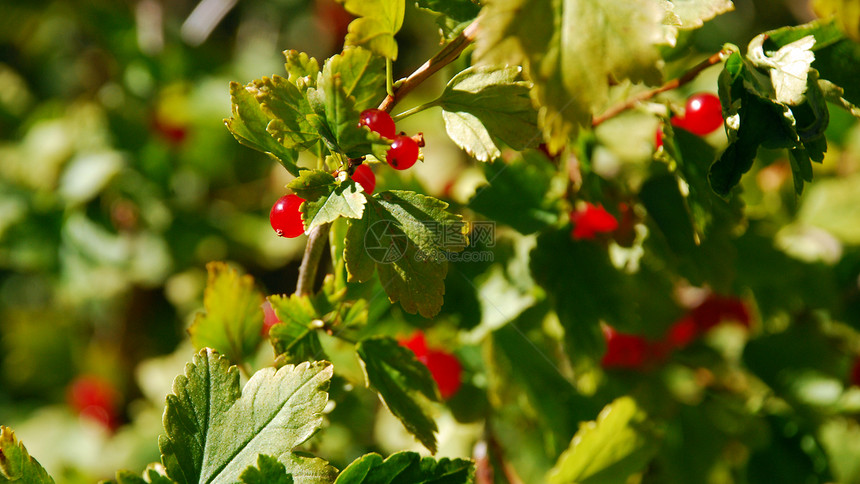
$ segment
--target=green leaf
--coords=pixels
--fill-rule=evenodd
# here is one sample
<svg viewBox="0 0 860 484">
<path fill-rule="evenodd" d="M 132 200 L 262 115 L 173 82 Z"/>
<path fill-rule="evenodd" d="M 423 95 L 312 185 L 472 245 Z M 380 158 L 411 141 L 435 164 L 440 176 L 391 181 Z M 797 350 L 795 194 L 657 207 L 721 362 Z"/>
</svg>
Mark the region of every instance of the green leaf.
<svg viewBox="0 0 860 484">
<path fill-rule="evenodd" d="M 488 184 L 478 187 L 468 206 L 493 220 L 509 225 L 523 234 L 533 233 L 556 222 L 557 218 L 557 211 L 553 209 L 545 199 L 556 169 L 541 152 L 528 150 L 510 161 L 498 160 L 482 165 Z"/>
<path fill-rule="evenodd" d="M 236 139 L 242 144 L 256 150 L 267 153 L 276 159 L 293 175 L 298 175 L 298 168 L 295 163 L 297 158 L 296 152 L 280 143 L 266 130 L 272 118 L 264 112 L 252 93 L 247 88 L 236 82 L 230 82 L 230 90 L 233 116 L 223 121 Z"/>
<path fill-rule="evenodd" d="M 677 16 L 680 29 L 693 29 L 701 27 L 707 21 L 719 15 L 733 10 L 734 6 L 731 0 L 673 0 L 670 4 L 673 13 Z"/>
<path fill-rule="evenodd" d="M 389 191 L 380 193 L 369 199 L 363 217 L 359 220 L 350 219 L 344 254 L 350 281 L 365 282 L 371 278 L 375 266 L 381 282 L 392 303 L 399 301 L 405 310 L 413 314 L 417 312 L 428 318 L 435 316 L 440 310 L 443 302 L 444 280 L 448 268 L 447 253 L 462 251 L 468 242 L 460 216 L 446 212 L 448 204 L 437 199 L 407 191 Z"/>
<path fill-rule="evenodd" d="M 666 15 L 665 7 L 658 0 L 607 0 L 601 1 L 575 0 L 500 0 L 488 4 L 484 9 L 476 56 L 482 60 L 497 64 L 520 64 L 527 66 L 526 77 L 534 83 L 533 97 L 539 106 L 539 122 L 550 151 L 559 151 L 581 126 L 590 124 L 592 115 L 609 101 L 609 80 L 655 83 L 660 81 L 658 44 L 666 42 L 663 22 Z"/>
<path fill-rule="evenodd" d="M 150 464 L 141 476 L 130 471 L 118 471 L 116 475 L 116 480 L 117 484 L 174 484 L 174 481 L 163 474 L 156 464 Z"/>
<path fill-rule="evenodd" d="M 384 404 L 423 445 L 432 452 L 436 453 L 436 443 L 435 434 L 438 430 L 436 424 L 432 418 L 416 399 L 420 395 L 435 401 L 440 399 L 436 385 L 426 365 L 418 361 L 412 351 L 400 345 L 391 337 L 373 337 L 359 342 L 356 346 L 356 350 L 361 360 L 368 386 L 375 390 Z"/>
<path fill-rule="evenodd" d="M 518 151 L 536 143 L 540 138 L 537 122 L 537 114 L 533 108 L 529 96 L 530 84 L 521 78 L 522 67 L 472 66 L 461 72 L 449 81 L 444 92 L 436 102 L 442 109 L 448 135 L 459 146 L 472 156 L 481 161 L 488 161 L 501 157 L 501 147 L 504 143 Z"/>
<path fill-rule="evenodd" d="M 181 484 L 201 482 L 218 483 L 235 482 L 247 467 L 255 464 L 258 453 L 274 455 L 283 463 L 294 462 L 291 450 L 311 437 L 322 425 L 321 413 L 327 401 L 327 390 L 332 373 L 332 366 L 326 362 L 305 363 L 285 366 L 279 369 L 265 368 L 255 373 L 240 392 L 238 369 L 211 349 L 204 349 L 186 366 L 185 373 L 175 379 L 172 393 L 168 395 L 163 420 L 165 432 L 159 439 L 159 446 L 168 476 Z M 288 467 L 288 471 L 300 482 L 293 468 Z"/>
<path fill-rule="evenodd" d="M 367 454 L 357 459 L 341 472 L 334 484 L 420 483 L 464 484 L 473 482 L 474 476 L 473 464 L 470 460 L 444 458 L 437 460 L 431 457 L 422 458 L 418 453 L 402 451 L 391 455 L 385 461 L 379 454 L 373 453 Z"/>
<path fill-rule="evenodd" d="M 8 427 L 0 425 L 0 481 L 7 482 L 19 482 L 29 484 L 53 484 L 54 481 L 36 459 L 30 456 L 22 442 L 18 441 L 14 432 Z"/>
<path fill-rule="evenodd" d="M 360 18 L 354 20 L 349 24 L 345 42 L 345 46 L 359 46 L 364 47 L 379 55 L 392 60 L 396 60 L 398 55 L 398 47 L 394 36 L 402 26 L 405 13 L 405 0 L 339 0 L 350 14 Z"/>
<path fill-rule="evenodd" d="M 360 102 L 369 107 L 379 100 L 384 84 L 379 83 L 378 73 L 373 68 L 375 62 L 365 50 L 351 49 L 342 55 L 329 58 L 317 78 L 317 87 L 308 89 L 308 100 L 312 109 L 316 116 L 311 115 L 308 119 L 333 150 L 339 151 L 350 158 L 356 158 L 374 152 L 375 147 L 383 147 L 382 151 L 386 150 L 391 141 L 382 139 L 379 134 L 359 126 Z"/>
<path fill-rule="evenodd" d="M 860 4 L 855 0 L 815 0 L 812 5 L 816 13 L 822 18 L 833 18 L 839 25 L 845 34 L 856 42 L 860 42 Z"/>
<path fill-rule="evenodd" d="M 448 39 L 452 38 L 460 32 L 477 17 L 482 7 L 478 3 L 471 0 L 419 0 L 415 3 L 418 7 L 441 15 L 436 20 L 443 33 L 443 38 Z"/>
<path fill-rule="evenodd" d="M 768 71 L 774 88 L 776 101 L 783 104 L 795 106 L 801 104 L 805 99 L 804 94 L 807 88 L 807 80 L 810 69 L 815 56 L 811 49 L 815 43 L 815 37 L 811 35 L 801 38 L 782 47 L 775 52 L 765 53 L 763 46 L 766 37 L 764 33 L 751 40 L 748 47 L 747 56 L 755 66 Z"/>
<path fill-rule="evenodd" d="M 371 51 L 360 48 L 346 49 L 342 54 L 335 55 L 327 60 L 323 69 L 323 75 L 328 77 L 339 76 L 341 80 L 341 84 L 345 95 L 353 97 L 355 109 L 360 112 L 366 109 L 376 107 L 386 95 L 385 64 L 382 57 L 374 56 Z"/>
<path fill-rule="evenodd" d="M 320 316 L 307 296 L 298 296 L 294 294 L 288 296 L 274 295 L 267 297 L 280 322 L 270 328 L 269 337 L 277 356 L 286 355 L 287 362 L 317 361 L 325 356 L 317 334 L 319 327 L 315 322 Z"/>
<path fill-rule="evenodd" d="M 360 219 L 363 214 L 366 201 L 366 197 L 360 184 L 355 183 L 351 180 L 339 183 L 331 174 L 320 170 L 303 170 L 300 175 L 287 186 L 305 200 L 301 208 L 303 221 L 305 222 L 306 232 L 319 225 L 332 222 L 340 217 Z"/>
<path fill-rule="evenodd" d="M 308 101 L 302 92 L 292 83 L 280 76 L 275 75 L 270 78 L 264 77 L 249 84 L 245 89 L 253 94 L 263 110 L 273 119 L 267 127 L 267 131 L 282 145 L 300 150 L 306 150 L 318 142 L 320 135 L 307 120 L 307 115 L 313 114 Z"/>
<path fill-rule="evenodd" d="M 295 85 L 303 92 L 309 87 L 314 87 L 319 70 L 319 66 L 318 61 L 314 58 L 309 56 L 305 53 L 294 50 L 288 50 L 283 52 L 286 60 L 285 67 L 288 74 L 288 80 Z"/>
<path fill-rule="evenodd" d="M 207 285 L 204 295 L 205 313 L 198 313 L 189 330 L 192 342 L 197 350 L 207 347 L 212 348 L 228 357 L 233 363 L 240 363 L 255 351 L 260 341 L 264 317 L 261 307 L 264 298 L 254 287 L 254 279 L 248 275 L 240 276 L 236 270 L 221 262 L 212 262 L 207 265 L 208 276 Z"/>
<path fill-rule="evenodd" d="M 242 484 L 293 484 L 293 477 L 287 473 L 284 465 L 275 458 L 261 453 L 257 458 L 257 466 L 250 466 L 243 471 L 239 477 Z"/>
<path fill-rule="evenodd" d="M 574 483 L 619 483 L 624 484 L 632 474 L 642 471 L 658 450 L 659 438 L 645 414 L 632 398 L 624 396 L 617 399 L 605 407 L 595 421 L 583 424 L 572 441 L 570 448 L 561 455 L 556 465 L 549 473 L 548 480 L 551 484 Z"/>
</svg>

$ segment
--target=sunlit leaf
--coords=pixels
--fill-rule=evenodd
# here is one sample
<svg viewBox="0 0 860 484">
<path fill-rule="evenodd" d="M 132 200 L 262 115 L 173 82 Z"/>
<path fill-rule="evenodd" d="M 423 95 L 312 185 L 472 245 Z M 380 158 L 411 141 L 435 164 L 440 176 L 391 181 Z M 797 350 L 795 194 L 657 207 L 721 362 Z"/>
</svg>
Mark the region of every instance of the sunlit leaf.
<svg viewBox="0 0 860 484">
<path fill-rule="evenodd" d="M 291 475 L 287 474 L 285 467 L 275 458 L 261 453 L 257 458 L 257 462 L 256 466 L 250 466 L 243 471 L 239 477 L 242 484 L 293 484 L 294 481 Z"/>
<path fill-rule="evenodd" d="M 341 217 L 360 219 L 363 214 L 366 202 L 366 198 L 361 185 L 350 180 L 340 183 L 329 173 L 319 170 L 306 170 L 301 172 L 301 175 L 287 186 L 306 201 L 302 204 L 302 218 L 305 223 L 306 233 L 315 227 L 323 224 L 332 222 Z"/>
<path fill-rule="evenodd" d="M 395 61 L 398 55 L 398 47 L 394 35 L 401 29 L 405 12 L 405 0 L 338 0 L 346 9 L 350 13 L 358 17 L 349 24 L 348 31 L 345 41 L 346 46 L 359 46 L 364 47 L 379 55 Z"/>
<path fill-rule="evenodd" d="M 415 452 L 397 452 L 384 460 L 379 454 L 373 453 L 367 454 L 357 459 L 341 472 L 334 484 L 409 483 L 427 483 L 464 484 L 473 482 L 474 476 L 474 471 L 472 462 L 468 460 L 443 458 L 438 460 L 428 457 L 423 458 Z"/>
<path fill-rule="evenodd" d="M 8 427 L 0 425 L 0 482 L 17 482 L 31 484 L 53 484 L 54 481 L 36 459 L 30 456 L 22 442 L 17 439 L 14 432 Z"/>
</svg>

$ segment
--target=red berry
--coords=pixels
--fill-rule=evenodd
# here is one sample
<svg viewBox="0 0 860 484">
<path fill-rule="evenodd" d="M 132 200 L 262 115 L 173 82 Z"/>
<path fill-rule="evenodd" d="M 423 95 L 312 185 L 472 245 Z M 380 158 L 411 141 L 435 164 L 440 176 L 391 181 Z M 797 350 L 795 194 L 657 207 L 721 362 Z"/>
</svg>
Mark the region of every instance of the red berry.
<svg viewBox="0 0 860 484">
<path fill-rule="evenodd" d="M 718 97 L 709 93 L 700 93 L 692 96 L 687 99 L 684 117 L 673 118 L 673 125 L 677 126 L 699 136 L 706 135 L 716 130 L 723 125 L 722 109 L 720 101 Z"/>
<path fill-rule="evenodd" d="M 264 321 L 261 333 L 263 337 L 268 337 L 269 332 L 272 326 L 276 324 L 281 322 L 275 313 L 269 301 L 267 299 L 261 306 L 264 313 Z"/>
<path fill-rule="evenodd" d="M 707 299 L 694 309 L 690 311 L 690 317 L 695 321 L 696 325 L 701 333 L 707 331 L 725 320 L 731 320 L 739 322 L 745 326 L 749 327 L 751 320 L 750 313 L 744 302 L 736 298 L 718 296 L 711 294 Z"/>
<path fill-rule="evenodd" d="M 655 132 L 655 150 L 659 150 L 663 145 L 663 133 L 662 126 L 658 126 Z"/>
<path fill-rule="evenodd" d="M 693 341 L 699 333 L 699 330 L 695 320 L 689 316 L 685 316 L 673 324 L 670 328 L 666 337 L 670 345 L 675 348 L 683 348 Z"/>
<path fill-rule="evenodd" d="M 860 386 L 860 357 L 855 359 L 855 360 L 851 370 L 850 378 L 853 385 Z"/>
<path fill-rule="evenodd" d="M 391 117 L 387 112 L 377 109 L 366 109 L 360 115 L 359 126 L 367 126 L 370 130 L 380 134 L 383 138 L 393 139 L 396 134 L 395 124 Z"/>
<path fill-rule="evenodd" d="M 570 213 L 570 219 L 574 226 L 571 235 L 574 240 L 589 239 L 594 239 L 598 233 L 603 233 L 615 231 L 618 227 L 618 221 L 600 205 L 596 206 L 588 202 L 584 208 Z"/>
<path fill-rule="evenodd" d="M 364 164 L 361 164 L 356 167 L 354 172 L 352 178 L 356 183 L 360 184 L 366 193 L 372 194 L 375 189 L 376 183 L 376 179 L 375 175 L 370 167 Z"/>
<path fill-rule="evenodd" d="M 294 238 L 304 233 L 304 226 L 299 209 L 304 200 L 293 193 L 282 197 L 274 204 L 270 212 L 270 222 L 272 227 L 279 236 L 290 238 Z"/>
<path fill-rule="evenodd" d="M 410 168 L 417 160 L 419 152 L 419 146 L 412 138 L 404 135 L 397 135 L 394 139 L 387 153 L 386 158 L 389 165 L 398 170 L 404 170 Z"/>
<path fill-rule="evenodd" d="M 80 376 L 71 383 L 67 390 L 67 400 L 70 406 L 82 417 L 96 421 L 109 429 L 115 429 L 118 425 L 118 408 L 120 400 L 120 395 L 108 381 L 96 376 Z"/>
<path fill-rule="evenodd" d="M 426 358 L 428 350 L 426 345 L 426 341 L 423 332 L 417 331 L 408 339 L 399 341 L 399 344 L 411 350 L 419 360 L 426 364 Z"/>
<path fill-rule="evenodd" d="M 461 385 L 462 368 L 456 357 L 444 351 L 436 350 L 429 350 L 426 357 L 426 364 L 438 386 L 441 396 L 445 399 L 449 399 L 457 392 Z"/>
<path fill-rule="evenodd" d="M 628 368 L 632 369 L 642 367 L 646 361 L 650 351 L 650 346 L 648 341 L 639 336 L 617 332 L 609 326 L 603 326 L 603 333 L 606 341 L 607 349 L 601 361 L 601 365 L 605 368 Z"/>
</svg>

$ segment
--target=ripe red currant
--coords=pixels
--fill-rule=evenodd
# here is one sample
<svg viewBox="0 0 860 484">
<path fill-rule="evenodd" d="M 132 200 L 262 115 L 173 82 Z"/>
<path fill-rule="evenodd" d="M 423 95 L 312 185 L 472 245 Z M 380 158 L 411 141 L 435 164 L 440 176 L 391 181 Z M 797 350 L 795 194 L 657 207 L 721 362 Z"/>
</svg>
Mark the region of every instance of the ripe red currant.
<svg viewBox="0 0 860 484">
<path fill-rule="evenodd" d="M 352 178 L 356 183 L 360 184 L 367 194 L 372 194 L 376 185 L 376 178 L 370 167 L 364 164 L 361 164 L 355 168 Z"/>
<path fill-rule="evenodd" d="M 688 98 L 686 104 L 684 117 L 677 117 L 673 119 L 673 125 L 679 127 L 699 136 L 706 135 L 716 130 L 723 125 L 722 109 L 720 101 L 718 97 L 709 93 L 698 93 Z"/>
<path fill-rule="evenodd" d="M 603 333 L 606 341 L 607 349 L 601 361 L 601 365 L 605 368 L 627 368 L 632 369 L 642 367 L 646 362 L 649 352 L 649 342 L 640 336 L 635 335 L 620 333 L 608 326 L 603 326 Z"/>
<path fill-rule="evenodd" d="M 387 112 L 377 109 L 366 109 L 360 115 L 359 126 L 367 126 L 370 130 L 380 134 L 383 138 L 393 139 L 396 134 L 395 124 L 391 117 Z"/>
<path fill-rule="evenodd" d="M 387 153 L 386 160 L 389 165 L 398 170 L 404 170 L 410 168 L 417 160 L 419 152 L 419 146 L 412 138 L 404 135 L 399 135 L 395 137 Z"/>
<path fill-rule="evenodd" d="M 67 390 L 67 400 L 70 406 L 82 417 L 96 421 L 108 429 L 115 429 L 119 423 L 118 409 L 121 396 L 109 381 L 96 376 L 80 376 L 71 383 Z"/>
<path fill-rule="evenodd" d="M 587 239 L 594 239 L 598 233 L 613 232 L 618 228 L 618 221 L 600 205 L 594 205 L 587 202 L 584 208 L 570 213 L 569 217 L 574 226 L 571 235 L 574 240 Z"/>
<path fill-rule="evenodd" d="M 280 198 L 273 206 L 270 212 L 270 222 L 272 227 L 279 236 L 290 238 L 294 238 L 304 233 L 304 226 L 299 208 L 305 200 L 294 194 L 289 194 Z"/>
<path fill-rule="evenodd" d="M 429 350 L 427 354 L 425 363 L 438 386 L 441 396 L 445 399 L 451 398 L 459 389 L 461 385 L 462 368 L 456 357 L 444 351 L 436 350 Z"/>
</svg>

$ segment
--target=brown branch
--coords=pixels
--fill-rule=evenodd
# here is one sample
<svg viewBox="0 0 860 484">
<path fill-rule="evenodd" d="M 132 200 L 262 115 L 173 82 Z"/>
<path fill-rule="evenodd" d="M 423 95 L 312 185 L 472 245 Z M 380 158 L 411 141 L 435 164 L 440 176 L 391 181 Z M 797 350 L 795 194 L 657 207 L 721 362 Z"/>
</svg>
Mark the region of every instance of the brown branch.
<svg viewBox="0 0 860 484">
<path fill-rule="evenodd" d="M 303 257 L 299 272 L 295 294 L 299 296 L 313 293 L 316 276 L 321 257 L 328 237 L 330 227 L 330 223 L 326 223 L 313 228 L 310 233 Z"/>
<path fill-rule="evenodd" d="M 731 52 L 725 49 L 712 55 L 686 72 L 681 76 L 675 79 L 669 81 L 657 88 L 648 91 L 644 91 L 632 97 L 626 101 L 611 108 L 593 119 L 592 123 L 592 127 L 596 127 L 605 121 L 621 113 L 634 107 L 641 102 L 650 99 L 663 92 L 675 89 L 693 80 L 704 70 L 722 61 L 723 57 Z"/>
<path fill-rule="evenodd" d="M 379 106 L 379 109 L 388 112 L 409 92 L 422 82 L 431 76 L 443 67 L 457 59 L 465 48 L 474 41 L 478 28 L 477 19 L 469 25 L 456 37 L 447 44 L 435 55 L 406 78 L 398 81 L 394 89 L 394 96 L 388 95 Z"/>
</svg>

